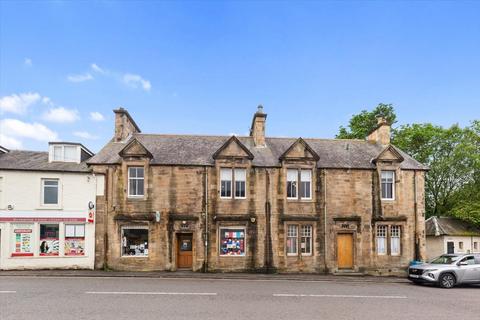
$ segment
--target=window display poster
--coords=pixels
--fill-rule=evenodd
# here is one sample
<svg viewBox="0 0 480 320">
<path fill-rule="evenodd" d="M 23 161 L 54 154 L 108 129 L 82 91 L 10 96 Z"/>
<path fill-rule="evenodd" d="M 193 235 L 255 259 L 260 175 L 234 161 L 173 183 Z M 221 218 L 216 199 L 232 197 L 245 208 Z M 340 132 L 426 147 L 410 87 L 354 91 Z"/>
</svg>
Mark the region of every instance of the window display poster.
<svg viewBox="0 0 480 320">
<path fill-rule="evenodd" d="M 33 256 L 32 239 L 33 225 L 13 225 L 14 239 L 15 247 L 12 256 Z"/>
<path fill-rule="evenodd" d="M 65 238 L 65 256 L 83 256 L 85 253 L 85 238 L 83 237 L 78 237 L 76 238 Z"/>
<path fill-rule="evenodd" d="M 220 255 L 235 256 L 245 256 L 245 229 L 221 229 Z"/>
<path fill-rule="evenodd" d="M 40 255 L 43 256 L 58 256 L 59 254 L 59 239 L 57 238 L 40 238 Z"/>
</svg>

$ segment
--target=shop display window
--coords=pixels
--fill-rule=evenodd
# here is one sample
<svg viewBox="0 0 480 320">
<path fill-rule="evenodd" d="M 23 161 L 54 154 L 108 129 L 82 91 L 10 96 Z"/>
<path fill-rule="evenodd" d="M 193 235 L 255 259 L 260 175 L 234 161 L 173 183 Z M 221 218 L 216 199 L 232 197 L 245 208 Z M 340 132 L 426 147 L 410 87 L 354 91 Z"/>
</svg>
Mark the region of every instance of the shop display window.
<svg viewBox="0 0 480 320">
<path fill-rule="evenodd" d="M 39 248 L 40 256 L 59 256 L 59 224 L 40 224 L 40 246 Z"/>
<path fill-rule="evenodd" d="M 220 256 L 245 256 L 245 228 L 220 228 Z"/>
<path fill-rule="evenodd" d="M 33 256 L 33 237 L 32 239 L 33 231 L 33 224 L 12 224 L 13 230 L 14 248 L 11 256 Z"/>
<path fill-rule="evenodd" d="M 148 256 L 148 226 L 126 226 L 122 228 L 122 256 L 137 256 L 144 257 Z"/>
<path fill-rule="evenodd" d="M 65 256 L 81 256 L 85 255 L 85 224 L 65 224 Z"/>
</svg>

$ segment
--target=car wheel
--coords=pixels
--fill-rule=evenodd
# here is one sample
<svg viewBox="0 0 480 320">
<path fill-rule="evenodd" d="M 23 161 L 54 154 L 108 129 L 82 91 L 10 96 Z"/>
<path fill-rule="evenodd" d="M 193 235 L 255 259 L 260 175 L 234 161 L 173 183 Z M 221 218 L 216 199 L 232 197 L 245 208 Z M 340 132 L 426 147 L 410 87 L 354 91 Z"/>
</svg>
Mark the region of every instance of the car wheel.
<svg viewBox="0 0 480 320">
<path fill-rule="evenodd" d="M 451 288 L 455 286 L 456 280 L 453 274 L 449 273 L 444 273 L 446 274 L 442 274 L 439 279 L 439 283 L 442 288 Z"/>
</svg>

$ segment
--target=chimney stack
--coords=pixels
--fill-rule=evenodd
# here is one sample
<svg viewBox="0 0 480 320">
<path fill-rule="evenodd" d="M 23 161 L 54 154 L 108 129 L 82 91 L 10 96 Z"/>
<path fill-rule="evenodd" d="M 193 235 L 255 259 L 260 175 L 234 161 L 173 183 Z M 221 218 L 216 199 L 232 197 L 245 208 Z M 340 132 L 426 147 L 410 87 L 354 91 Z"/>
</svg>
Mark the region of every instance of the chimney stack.
<svg viewBox="0 0 480 320">
<path fill-rule="evenodd" d="M 391 128 L 385 117 L 381 116 L 377 116 L 377 127 L 368 134 L 367 140 L 370 141 L 382 144 L 383 145 L 389 145 L 390 143 L 390 130 Z"/>
<path fill-rule="evenodd" d="M 113 110 L 115 114 L 115 128 L 114 141 L 117 142 L 123 141 L 133 133 L 140 133 L 141 131 L 133 119 L 128 112 L 128 111 L 121 107 L 118 109 Z"/>
<path fill-rule="evenodd" d="M 265 147 L 266 143 L 265 142 L 265 126 L 267 114 L 263 112 L 263 106 L 259 104 L 257 111 L 254 115 L 250 131 L 250 136 L 253 137 L 255 147 Z"/>
</svg>

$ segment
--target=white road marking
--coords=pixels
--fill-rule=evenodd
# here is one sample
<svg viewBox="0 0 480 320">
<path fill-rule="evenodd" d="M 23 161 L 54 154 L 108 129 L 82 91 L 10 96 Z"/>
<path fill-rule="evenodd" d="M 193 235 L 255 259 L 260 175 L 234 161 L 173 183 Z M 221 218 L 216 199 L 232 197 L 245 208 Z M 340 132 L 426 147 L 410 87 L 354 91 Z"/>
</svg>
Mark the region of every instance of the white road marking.
<svg viewBox="0 0 480 320">
<path fill-rule="evenodd" d="M 84 292 L 87 294 L 93 294 L 114 295 L 187 295 L 212 296 L 216 296 L 217 294 L 218 293 L 200 292 Z"/>
<path fill-rule="evenodd" d="M 16 291 L 0 291 L 0 294 L 7 294 L 16 293 Z"/>
<path fill-rule="evenodd" d="M 316 297 L 337 298 L 364 298 L 385 299 L 407 299 L 407 297 L 405 296 L 388 296 L 366 295 L 344 295 L 322 294 L 287 294 L 281 293 L 279 294 L 273 294 L 274 297 Z"/>
</svg>

